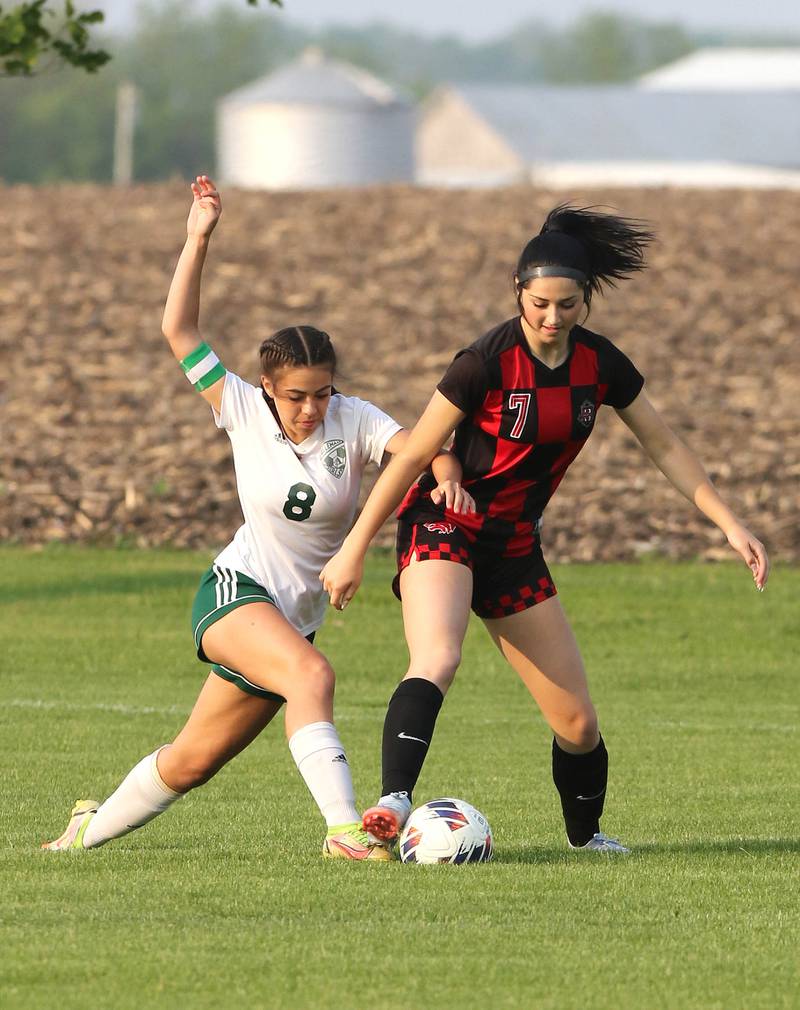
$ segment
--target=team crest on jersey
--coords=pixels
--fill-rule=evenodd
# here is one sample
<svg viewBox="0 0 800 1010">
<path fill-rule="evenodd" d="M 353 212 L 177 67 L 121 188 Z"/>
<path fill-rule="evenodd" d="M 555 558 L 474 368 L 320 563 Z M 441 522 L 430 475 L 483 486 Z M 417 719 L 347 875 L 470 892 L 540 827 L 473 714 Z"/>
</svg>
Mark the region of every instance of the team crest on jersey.
<svg viewBox="0 0 800 1010">
<path fill-rule="evenodd" d="M 583 401 L 580 407 L 577 418 L 580 424 L 587 428 L 591 427 L 594 420 L 595 412 L 595 404 L 591 401 L 587 399 Z"/>
<path fill-rule="evenodd" d="M 323 443 L 322 450 L 322 462 L 326 469 L 336 478 L 341 478 L 344 472 L 346 464 L 346 451 L 343 439 L 332 439 Z"/>
<path fill-rule="evenodd" d="M 430 523 L 423 523 L 424 527 L 431 532 L 437 532 L 445 535 L 449 535 L 455 532 L 456 528 L 455 524 L 444 522 L 432 522 Z"/>
<path fill-rule="evenodd" d="M 275 432 L 273 435 L 274 440 L 280 444 L 286 444 L 287 440 L 282 432 Z"/>
</svg>

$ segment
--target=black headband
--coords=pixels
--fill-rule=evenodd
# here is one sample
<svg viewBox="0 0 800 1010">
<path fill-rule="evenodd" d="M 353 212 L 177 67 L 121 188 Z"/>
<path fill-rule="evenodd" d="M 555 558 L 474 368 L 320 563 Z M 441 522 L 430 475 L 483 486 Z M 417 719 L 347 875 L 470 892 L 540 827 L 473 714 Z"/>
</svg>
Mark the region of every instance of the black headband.
<svg viewBox="0 0 800 1010">
<path fill-rule="evenodd" d="M 531 279 L 542 277 L 563 277 L 574 280 L 583 287 L 590 281 L 585 273 L 574 268 L 558 266 L 533 266 L 523 271 L 518 277 L 518 284 L 521 286 Z"/>
</svg>

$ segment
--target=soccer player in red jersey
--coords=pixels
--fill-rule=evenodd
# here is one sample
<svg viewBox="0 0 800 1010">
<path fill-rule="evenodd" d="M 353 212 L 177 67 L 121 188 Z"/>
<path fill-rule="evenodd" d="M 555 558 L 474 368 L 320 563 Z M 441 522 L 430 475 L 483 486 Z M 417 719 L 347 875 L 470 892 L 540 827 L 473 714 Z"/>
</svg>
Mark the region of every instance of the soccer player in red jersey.
<svg viewBox="0 0 800 1010">
<path fill-rule="evenodd" d="M 695 454 L 665 424 L 643 390 L 644 379 L 623 351 L 579 323 L 595 293 L 641 269 L 652 234 L 634 220 L 566 205 L 555 208 L 519 257 L 515 279 L 519 314 L 494 328 L 455 357 L 408 440 L 376 484 L 359 520 L 321 575 L 334 607 L 348 603 L 361 581 L 365 549 L 398 503 L 398 574 L 393 587 L 401 600 L 411 666 L 389 702 L 383 734 L 383 796 L 364 816 L 364 828 L 383 839 L 396 836 L 411 810 L 411 796 L 429 748 L 438 712 L 457 668 L 470 609 L 482 618 L 496 645 L 524 682 L 553 731 L 553 778 L 561 799 L 569 845 L 576 848 L 623 854 L 629 850 L 600 831 L 609 762 L 578 648 L 541 551 L 539 531 L 544 507 L 591 433 L 599 407 L 611 405 L 669 481 L 726 534 L 729 543 L 751 569 L 757 589 L 763 589 L 769 572 L 765 548 L 722 501 Z M 476 500 L 476 514 L 456 514 L 440 506 L 428 473 L 405 494 L 425 463 L 455 433 L 455 453 L 464 466 L 464 485 Z"/>
</svg>

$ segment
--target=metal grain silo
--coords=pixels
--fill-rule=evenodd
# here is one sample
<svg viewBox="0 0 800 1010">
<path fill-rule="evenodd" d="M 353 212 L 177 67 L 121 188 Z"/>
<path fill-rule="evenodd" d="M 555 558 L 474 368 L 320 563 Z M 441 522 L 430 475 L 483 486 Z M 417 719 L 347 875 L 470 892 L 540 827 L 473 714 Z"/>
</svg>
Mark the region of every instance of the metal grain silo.
<svg viewBox="0 0 800 1010">
<path fill-rule="evenodd" d="M 319 50 L 307 50 L 299 60 L 224 97 L 217 106 L 217 165 L 219 177 L 228 184 L 258 189 L 299 189 L 353 186 L 414 180 L 413 142 L 414 116 L 412 104 L 369 73 L 353 66 L 325 58 Z"/>
</svg>

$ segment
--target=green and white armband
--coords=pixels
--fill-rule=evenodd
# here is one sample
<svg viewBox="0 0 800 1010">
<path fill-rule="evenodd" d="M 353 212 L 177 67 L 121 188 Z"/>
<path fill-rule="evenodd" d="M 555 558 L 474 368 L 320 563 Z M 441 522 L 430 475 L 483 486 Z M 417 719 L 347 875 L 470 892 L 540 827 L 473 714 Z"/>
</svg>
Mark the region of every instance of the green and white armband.
<svg viewBox="0 0 800 1010">
<path fill-rule="evenodd" d="M 226 370 L 216 355 L 204 341 L 179 363 L 187 378 L 197 391 L 201 392 L 211 386 L 226 374 Z"/>
</svg>

